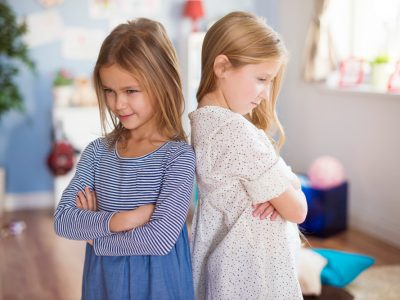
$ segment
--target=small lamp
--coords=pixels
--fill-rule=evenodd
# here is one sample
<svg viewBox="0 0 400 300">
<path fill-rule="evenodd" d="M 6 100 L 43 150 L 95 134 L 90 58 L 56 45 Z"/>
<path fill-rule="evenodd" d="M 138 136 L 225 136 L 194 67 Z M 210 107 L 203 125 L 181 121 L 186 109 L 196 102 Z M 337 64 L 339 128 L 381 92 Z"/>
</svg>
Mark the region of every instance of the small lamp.
<svg viewBox="0 0 400 300">
<path fill-rule="evenodd" d="M 188 0 L 185 2 L 184 11 L 184 16 L 189 17 L 192 21 L 192 32 L 196 32 L 198 31 L 197 20 L 204 16 L 204 11 L 203 7 L 202 2 L 201 0 Z"/>
</svg>

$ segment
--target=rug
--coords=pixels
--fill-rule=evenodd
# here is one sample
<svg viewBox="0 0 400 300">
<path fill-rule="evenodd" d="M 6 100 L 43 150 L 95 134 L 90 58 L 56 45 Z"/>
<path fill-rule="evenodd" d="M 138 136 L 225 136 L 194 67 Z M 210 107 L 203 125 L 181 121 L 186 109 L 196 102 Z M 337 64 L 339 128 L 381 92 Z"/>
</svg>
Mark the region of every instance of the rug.
<svg viewBox="0 0 400 300">
<path fill-rule="evenodd" d="M 354 296 L 354 300 L 400 300 L 400 265 L 385 265 L 383 266 L 373 266 L 362 273 L 351 283 L 345 288 L 348 291 Z"/>
</svg>

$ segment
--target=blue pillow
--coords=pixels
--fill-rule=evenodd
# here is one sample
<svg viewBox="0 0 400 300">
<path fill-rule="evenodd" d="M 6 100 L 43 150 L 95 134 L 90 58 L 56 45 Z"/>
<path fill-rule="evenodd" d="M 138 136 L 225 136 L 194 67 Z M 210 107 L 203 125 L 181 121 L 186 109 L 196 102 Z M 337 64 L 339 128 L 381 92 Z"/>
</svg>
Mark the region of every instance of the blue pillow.
<svg viewBox="0 0 400 300">
<path fill-rule="evenodd" d="M 322 284 L 324 284 L 339 287 L 343 287 L 347 285 L 351 282 L 362 272 L 369 267 L 375 263 L 375 259 L 369 256 L 355 253 L 349 253 L 347 252 L 329 249 L 313 248 L 313 250 L 319 254 L 327 259 L 328 263 L 324 268 L 321 273 L 321 280 Z"/>
</svg>

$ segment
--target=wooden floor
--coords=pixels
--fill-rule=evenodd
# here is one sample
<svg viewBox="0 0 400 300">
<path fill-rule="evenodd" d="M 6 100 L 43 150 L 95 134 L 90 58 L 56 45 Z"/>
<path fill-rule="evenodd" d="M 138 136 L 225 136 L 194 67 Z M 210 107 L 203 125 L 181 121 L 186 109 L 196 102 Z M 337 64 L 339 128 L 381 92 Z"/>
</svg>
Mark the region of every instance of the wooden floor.
<svg viewBox="0 0 400 300">
<path fill-rule="evenodd" d="M 5 222 L 12 220 L 24 220 L 27 226 L 25 231 L 17 236 L 9 236 L 0 240 L 0 278 L 1 282 L 0 289 L 0 300 L 28 299 L 35 300 L 69 300 L 80 299 L 80 293 L 84 251 L 84 242 L 66 240 L 56 236 L 53 230 L 53 211 L 27 211 L 4 215 Z"/>
<path fill-rule="evenodd" d="M 64 300 L 74 300 L 80 299 L 81 280 L 84 254 L 84 242 L 70 241 L 57 237 L 53 231 L 53 211 L 25 211 L 6 214 L 2 219 L 3 224 L 13 220 L 21 220 L 25 222 L 27 227 L 21 235 L 4 237 L 0 239 L 0 300 L 12 300 L 16 299 L 43 300 L 51 299 Z M 326 239 L 317 239 L 308 237 L 309 243 L 315 247 L 324 247 L 367 254 L 376 258 L 376 265 L 400 263 L 400 250 L 360 232 L 351 230 Z"/>
<path fill-rule="evenodd" d="M 353 230 L 349 230 L 324 239 L 307 236 L 308 243 L 313 247 L 319 248 L 327 248 L 359 253 L 369 255 L 375 258 L 375 265 L 400 264 L 400 249 L 399 249 L 359 231 Z"/>
</svg>

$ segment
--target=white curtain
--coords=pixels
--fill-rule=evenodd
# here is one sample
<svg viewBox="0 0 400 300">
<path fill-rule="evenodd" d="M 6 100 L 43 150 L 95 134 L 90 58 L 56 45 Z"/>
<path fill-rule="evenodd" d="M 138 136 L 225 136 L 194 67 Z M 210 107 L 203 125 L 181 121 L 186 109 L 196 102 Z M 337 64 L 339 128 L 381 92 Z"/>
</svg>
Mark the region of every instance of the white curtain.
<svg viewBox="0 0 400 300">
<path fill-rule="evenodd" d="M 307 34 L 306 45 L 306 54 L 303 72 L 303 78 L 308 82 L 312 82 L 325 80 L 329 74 L 329 73 L 337 68 L 337 61 L 334 49 L 333 41 L 331 35 L 329 27 L 329 21 L 327 18 L 327 11 L 329 7 L 330 0 L 314 0 L 314 16 Z"/>
</svg>

